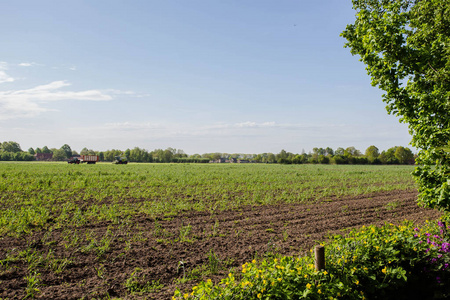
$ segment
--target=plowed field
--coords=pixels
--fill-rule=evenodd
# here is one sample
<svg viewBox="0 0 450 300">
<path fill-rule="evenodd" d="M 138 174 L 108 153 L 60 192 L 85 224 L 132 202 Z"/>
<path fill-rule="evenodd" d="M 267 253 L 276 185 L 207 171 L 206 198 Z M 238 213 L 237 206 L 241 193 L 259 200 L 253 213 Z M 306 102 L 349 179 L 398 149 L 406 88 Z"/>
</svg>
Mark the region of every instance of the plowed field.
<svg viewBox="0 0 450 300">
<path fill-rule="evenodd" d="M 226 275 L 229 271 L 256 257 L 270 256 L 274 254 L 301 255 L 319 240 L 323 240 L 330 234 L 344 233 L 346 229 L 372 224 L 399 223 L 406 219 L 419 223 L 439 216 L 438 211 L 419 208 L 416 202 L 417 192 L 413 189 L 378 192 L 366 195 L 342 197 L 338 199 L 328 198 L 316 203 L 248 206 L 222 211 L 190 211 L 171 216 L 154 218 L 141 214 L 117 223 L 103 221 L 75 227 L 71 226 L 50 231 L 41 230 L 19 237 L 4 236 L 0 241 L 0 257 L 3 261 L 0 274 L 0 298 L 21 299 L 33 292 L 38 299 L 86 299 L 116 297 L 131 299 L 169 299 L 176 287 L 187 289 L 202 279 L 211 278 L 215 281 Z M 33 291 L 33 276 L 38 280 Z"/>
</svg>

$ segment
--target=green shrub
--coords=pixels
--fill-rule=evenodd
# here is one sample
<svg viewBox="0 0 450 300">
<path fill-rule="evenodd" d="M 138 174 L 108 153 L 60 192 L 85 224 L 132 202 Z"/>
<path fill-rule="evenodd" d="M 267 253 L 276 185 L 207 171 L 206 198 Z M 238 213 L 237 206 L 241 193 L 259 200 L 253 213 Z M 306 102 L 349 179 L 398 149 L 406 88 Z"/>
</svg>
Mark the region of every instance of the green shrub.
<svg viewBox="0 0 450 300">
<path fill-rule="evenodd" d="M 315 271 L 313 253 L 302 257 L 284 257 L 244 263 L 241 274 L 230 274 L 216 285 L 210 280 L 201 283 L 194 287 L 191 293 L 182 293 L 179 289 L 175 293 L 173 299 L 371 299 L 379 297 L 386 299 L 406 299 L 419 296 L 423 298 L 444 297 L 449 295 L 448 286 L 449 276 L 448 267 L 450 249 L 446 234 L 446 229 L 444 223 L 426 223 L 422 229 L 415 228 L 412 223 L 405 222 L 401 227 L 389 223 L 381 227 L 371 226 L 351 231 L 347 236 L 334 236 L 325 244 L 326 254 L 326 270 Z"/>
</svg>

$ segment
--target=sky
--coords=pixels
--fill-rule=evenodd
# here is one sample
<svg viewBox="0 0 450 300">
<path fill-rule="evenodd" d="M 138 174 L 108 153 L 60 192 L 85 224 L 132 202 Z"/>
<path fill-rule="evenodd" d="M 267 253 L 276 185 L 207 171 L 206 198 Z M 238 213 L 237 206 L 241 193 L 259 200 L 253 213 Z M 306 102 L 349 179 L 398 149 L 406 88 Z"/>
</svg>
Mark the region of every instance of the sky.
<svg viewBox="0 0 450 300">
<path fill-rule="evenodd" d="M 344 46 L 345 39 L 338 35 L 356 18 L 350 0 L 297 1 L 249 0 L 157 0 L 79 0 L 75 1 L 45 0 L 0 1 L 0 141 L 17 141 L 23 149 L 40 147 L 59 148 L 66 143 L 78 152 L 84 147 L 98 151 L 139 147 L 149 150 L 170 148 L 181 149 L 188 154 L 217 152 L 226 153 L 279 153 L 282 149 L 294 153 L 309 152 L 315 147 L 355 147 L 363 152 L 372 144 L 382 150 L 395 146 L 408 146 L 411 139 L 406 125 L 399 123 L 398 117 L 387 114 L 382 98 L 382 91 L 371 85 L 363 63 Z"/>
</svg>

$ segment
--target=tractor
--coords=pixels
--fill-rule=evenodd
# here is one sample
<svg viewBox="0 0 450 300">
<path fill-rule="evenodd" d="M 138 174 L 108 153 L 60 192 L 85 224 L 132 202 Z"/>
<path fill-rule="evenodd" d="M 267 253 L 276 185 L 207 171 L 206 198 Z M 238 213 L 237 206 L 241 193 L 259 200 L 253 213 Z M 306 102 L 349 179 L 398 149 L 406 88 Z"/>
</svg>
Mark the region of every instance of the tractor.
<svg viewBox="0 0 450 300">
<path fill-rule="evenodd" d="M 116 156 L 115 159 L 116 160 L 112 163 L 117 164 L 127 164 L 128 162 L 128 161 L 126 157 Z"/>
</svg>

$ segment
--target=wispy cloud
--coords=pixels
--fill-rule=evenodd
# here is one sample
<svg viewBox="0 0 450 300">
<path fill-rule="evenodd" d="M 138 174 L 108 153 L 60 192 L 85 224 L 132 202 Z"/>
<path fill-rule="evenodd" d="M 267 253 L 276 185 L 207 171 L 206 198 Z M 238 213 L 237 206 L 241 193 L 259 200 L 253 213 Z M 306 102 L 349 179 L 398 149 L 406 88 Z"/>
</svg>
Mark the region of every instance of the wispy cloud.
<svg viewBox="0 0 450 300">
<path fill-rule="evenodd" d="M 29 89 L 19 90 L 0 91 L 0 120 L 5 120 L 18 118 L 35 116 L 41 113 L 54 110 L 54 109 L 44 106 L 42 104 L 57 101 L 71 100 L 88 101 L 109 101 L 113 99 L 113 97 L 110 93 L 100 90 L 68 91 L 60 90 L 63 88 L 72 85 L 66 81 L 54 81 L 48 84 L 40 85 Z"/>
<path fill-rule="evenodd" d="M 272 127 L 276 126 L 275 122 L 266 122 L 260 123 L 248 121 L 240 123 L 237 123 L 233 126 L 240 128 L 253 128 L 268 127 Z"/>
<path fill-rule="evenodd" d="M 15 81 L 15 79 L 7 74 L 5 71 L 8 70 L 8 64 L 5 62 L 0 62 L 0 83 L 11 82 Z"/>
<path fill-rule="evenodd" d="M 235 123 L 220 123 L 196 125 L 181 123 L 164 123 L 142 122 L 133 122 L 128 121 L 124 122 L 107 123 L 95 130 L 101 131 L 128 132 L 132 131 L 137 134 L 142 134 L 146 136 L 177 136 L 181 137 L 194 136 L 238 136 L 242 135 L 246 136 L 250 134 L 253 135 L 264 135 L 268 134 L 269 130 L 291 130 L 295 129 L 301 131 L 314 130 L 315 126 L 300 124 L 278 124 L 272 121 L 259 123 L 257 122 L 248 121 Z"/>
<path fill-rule="evenodd" d="M 21 62 L 23 63 L 19 63 L 18 66 L 23 67 L 41 66 L 43 65 L 33 62 Z"/>
<path fill-rule="evenodd" d="M 161 129 L 166 128 L 160 124 L 156 123 L 146 122 L 130 122 L 126 122 L 108 123 L 103 126 L 106 128 L 116 130 L 138 130 L 157 129 Z"/>
</svg>

